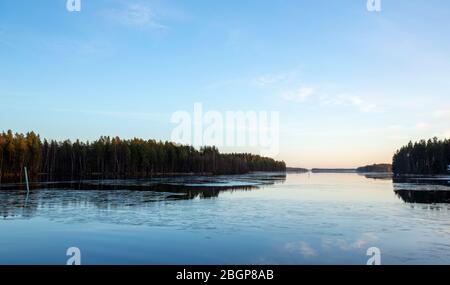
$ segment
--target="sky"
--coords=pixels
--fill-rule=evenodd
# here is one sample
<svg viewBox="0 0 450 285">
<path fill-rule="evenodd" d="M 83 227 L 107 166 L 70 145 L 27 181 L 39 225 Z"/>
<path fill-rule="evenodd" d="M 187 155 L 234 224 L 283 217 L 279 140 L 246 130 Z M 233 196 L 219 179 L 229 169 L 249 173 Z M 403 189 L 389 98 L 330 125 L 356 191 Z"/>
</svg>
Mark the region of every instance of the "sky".
<svg viewBox="0 0 450 285">
<path fill-rule="evenodd" d="M 366 0 L 291 0 L 203 1 L 81 0 L 81 12 L 68 12 L 65 0 L 30 1 L 26 0 L 0 0 L 0 131 L 11 129 L 16 132 L 36 131 L 44 138 L 93 140 L 103 135 L 171 140 L 175 126 L 171 119 L 176 111 L 193 112 L 195 103 L 201 103 L 204 110 L 215 110 L 224 114 L 228 111 L 279 112 L 279 151 L 273 156 L 294 167 L 354 167 L 367 164 L 389 162 L 395 150 L 412 140 L 450 137 L 450 2 L 445 0 L 381 0 L 381 12 L 368 12 Z M 236 149 L 225 147 L 221 151 L 256 151 L 253 147 Z"/>
</svg>

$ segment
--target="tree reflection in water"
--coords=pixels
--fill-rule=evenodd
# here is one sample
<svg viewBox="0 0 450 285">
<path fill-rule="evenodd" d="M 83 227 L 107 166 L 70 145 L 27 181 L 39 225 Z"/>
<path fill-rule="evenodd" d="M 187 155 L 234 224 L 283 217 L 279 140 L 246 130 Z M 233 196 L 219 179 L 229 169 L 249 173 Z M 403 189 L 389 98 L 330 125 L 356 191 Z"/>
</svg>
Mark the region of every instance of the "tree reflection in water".
<svg viewBox="0 0 450 285">
<path fill-rule="evenodd" d="M 401 177 L 393 179 L 394 185 L 394 190 L 397 196 L 401 198 L 404 202 L 409 203 L 431 204 L 442 203 L 450 203 L 450 181 L 448 177 Z"/>
<path fill-rule="evenodd" d="M 61 209 L 80 206 L 93 205 L 99 209 L 111 209 L 129 207 L 140 208 L 151 207 L 154 202 L 198 199 L 209 199 L 218 197 L 221 192 L 228 191 L 251 191 L 265 185 L 272 185 L 278 183 L 283 183 L 286 179 L 286 173 L 251 173 L 253 174 L 226 176 L 204 176 L 168 177 L 145 180 L 118 180 L 53 182 L 37 183 L 31 184 L 31 191 L 28 196 L 23 184 L 6 184 L 0 185 L 0 215 L 3 219 L 16 217 L 25 218 L 33 218 L 39 209 Z"/>
</svg>

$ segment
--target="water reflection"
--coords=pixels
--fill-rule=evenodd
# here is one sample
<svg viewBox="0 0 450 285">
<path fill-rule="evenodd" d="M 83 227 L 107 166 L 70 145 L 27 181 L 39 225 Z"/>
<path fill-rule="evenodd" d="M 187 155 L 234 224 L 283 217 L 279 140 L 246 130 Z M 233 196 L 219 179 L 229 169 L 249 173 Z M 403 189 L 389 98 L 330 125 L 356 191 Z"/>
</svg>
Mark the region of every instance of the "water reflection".
<svg viewBox="0 0 450 285">
<path fill-rule="evenodd" d="M 391 173 L 359 173 L 357 174 L 363 176 L 368 179 L 381 180 L 392 180 L 393 176 L 393 174 Z"/>
<path fill-rule="evenodd" d="M 408 203 L 420 203 L 425 204 L 446 203 L 450 203 L 450 177 L 396 177 L 393 179 L 394 191 L 399 198 Z"/>
<path fill-rule="evenodd" d="M 0 264 L 63 264 L 67 247 L 74 246 L 81 248 L 84 255 L 84 264 L 349 264 L 366 264 L 368 258 L 366 254 L 369 247 L 381 248 L 383 264 L 449 264 L 450 238 L 449 224 L 450 204 L 403 204 L 395 194 L 393 185 L 399 189 L 410 189 L 411 181 L 394 182 L 369 178 L 355 174 L 321 174 L 290 174 L 285 178 L 281 175 L 257 175 L 222 177 L 197 177 L 145 180 L 84 181 L 71 188 L 66 184 L 56 183 L 32 190 L 26 202 L 26 190 L 10 189 L 0 190 L 0 227 Z"/>
<path fill-rule="evenodd" d="M 156 202 L 199 199 L 209 199 L 218 197 L 221 192 L 250 191 L 264 186 L 285 182 L 286 174 L 274 173 L 255 173 L 246 175 L 206 177 L 208 176 L 159 178 L 147 180 L 108 180 L 96 181 L 92 180 L 82 181 L 33 183 L 31 187 L 32 191 L 29 195 L 24 189 L 24 185 L 18 184 L 4 184 L 0 186 L 0 216 L 5 219 L 14 217 L 29 218 L 34 217 L 39 209 L 93 207 L 106 210 L 122 208 L 144 208 Z"/>
</svg>

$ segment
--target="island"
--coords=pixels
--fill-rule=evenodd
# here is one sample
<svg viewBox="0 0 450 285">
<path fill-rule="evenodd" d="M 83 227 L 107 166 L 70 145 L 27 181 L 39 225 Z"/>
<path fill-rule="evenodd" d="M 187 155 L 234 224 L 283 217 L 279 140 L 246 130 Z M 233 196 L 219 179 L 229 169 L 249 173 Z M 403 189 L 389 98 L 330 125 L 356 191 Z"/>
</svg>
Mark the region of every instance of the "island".
<svg viewBox="0 0 450 285">
<path fill-rule="evenodd" d="M 356 171 L 356 169 L 352 168 L 314 168 L 310 171 L 313 173 L 355 173 Z"/>
<path fill-rule="evenodd" d="M 356 168 L 314 168 L 310 171 L 316 173 L 388 173 L 392 172 L 392 165 L 390 164 L 384 163 L 382 164 L 376 164 L 368 165 Z"/>
<path fill-rule="evenodd" d="M 357 168 L 356 171 L 360 173 L 391 173 L 392 171 L 392 165 L 390 164 L 385 163 L 383 164 L 376 164 L 368 165 L 361 167 Z"/>
<path fill-rule="evenodd" d="M 286 172 L 291 173 L 305 173 L 309 172 L 309 169 L 304 168 L 292 167 L 287 167 L 286 170 Z"/>
</svg>

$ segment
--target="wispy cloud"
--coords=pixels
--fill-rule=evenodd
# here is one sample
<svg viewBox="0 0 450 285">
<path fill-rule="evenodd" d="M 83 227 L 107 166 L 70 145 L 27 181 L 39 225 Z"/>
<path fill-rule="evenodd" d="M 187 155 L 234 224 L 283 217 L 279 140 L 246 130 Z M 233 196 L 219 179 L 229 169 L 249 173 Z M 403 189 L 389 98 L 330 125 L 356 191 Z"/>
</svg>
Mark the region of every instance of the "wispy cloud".
<svg viewBox="0 0 450 285">
<path fill-rule="evenodd" d="M 313 87 L 309 84 L 301 82 L 303 81 L 296 70 L 292 70 L 285 72 L 275 73 L 263 75 L 255 78 L 251 81 L 253 86 L 266 89 L 276 94 L 284 100 L 289 102 L 304 103 L 312 97 L 318 98 L 314 102 L 318 104 L 326 105 L 345 106 L 350 106 L 355 108 L 362 112 L 372 112 L 380 109 L 377 104 L 366 99 L 362 96 L 356 95 L 352 93 L 348 93 L 336 92 L 335 87 L 320 86 L 320 88 Z M 332 94 L 335 93 L 338 95 L 325 95 L 328 94 Z M 303 86 L 295 88 L 295 86 Z"/>
<path fill-rule="evenodd" d="M 252 77 L 244 77 L 240 76 L 238 77 L 205 84 L 204 89 L 214 89 L 226 87 L 238 87 L 243 86 L 253 88 L 263 89 L 267 91 L 273 92 L 279 95 L 281 93 L 280 90 L 286 90 L 291 88 L 289 87 L 298 85 L 299 80 L 297 77 L 297 71 L 285 71 L 287 72 L 271 73 L 265 74 Z"/>
<path fill-rule="evenodd" d="M 251 82 L 254 86 L 262 88 L 273 87 L 281 87 L 278 85 L 292 84 L 295 80 L 298 84 L 299 79 L 298 78 L 297 72 L 293 70 L 294 71 L 290 71 L 268 74 L 258 76 L 252 79 Z"/>
<path fill-rule="evenodd" d="M 139 27 L 141 28 L 146 27 L 158 29 L 167 29 L 167 26 L 161 23 L 158 15 L 155 10 L 148 5 L 140 2 L 125 3 L 123 6 L 124 7 L 111 9 L 106 11 L 105 14 L 107 18 L 119 24 L 131 27 Z"/>
<path fill-rule="evenodd" d="M 302 87 L 298 89 L 293 91 L 287 91 L 282 93 L 282 98 L 285 100 L 300 103 L 305 102 L 307 99 L 315 94 L 315 89 L 311 87 Z"/>
<path fill-rule="evenodd" d="M 377 107 L 377 105 L 373 103 L 369 102 L 361 97 L 356 95 L 342 94 L 335 96 L 323 96 L 322 95 L 321 100 L 323 104 L 332 105 L 336 105 L 351 106 L 355 107 L 361 111 L 364 112 L 370 112 L 374 111 Z"/>
<path fill-rule="evenodd" d="M 280 74 L 265 75 L 258 77 L 254 79 L 253 80 L 254 85 L 258 86 L 259 87 L 265 87 L 270 86 L 279 82 L 286 80 L 288 77 L 288 75 L 283 73 L 278 73 Z"/>
</svg>

